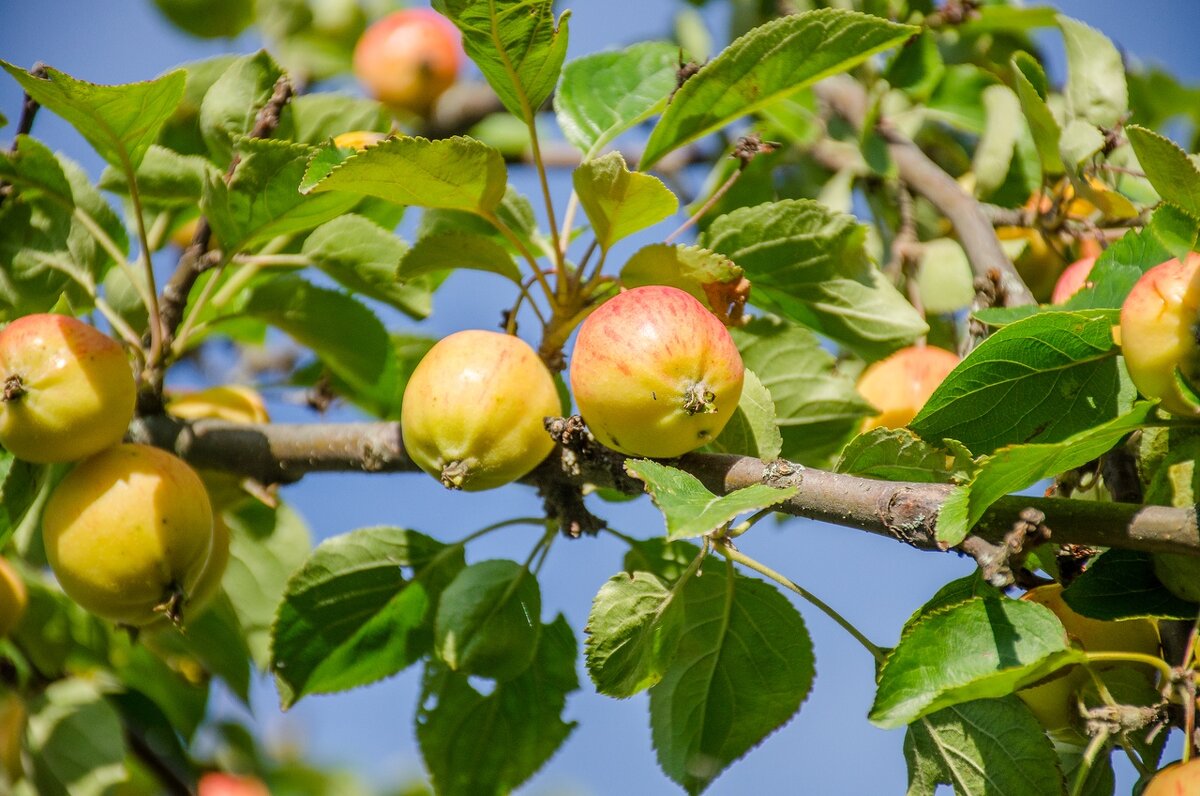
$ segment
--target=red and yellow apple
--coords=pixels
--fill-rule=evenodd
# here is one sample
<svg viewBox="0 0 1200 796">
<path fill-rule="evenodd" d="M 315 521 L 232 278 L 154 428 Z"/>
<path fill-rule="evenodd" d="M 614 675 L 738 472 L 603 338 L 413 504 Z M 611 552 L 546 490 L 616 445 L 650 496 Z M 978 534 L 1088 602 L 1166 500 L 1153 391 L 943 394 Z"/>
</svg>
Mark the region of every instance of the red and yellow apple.
<svg viewBox="0 0 1200 796">
<path fill-rule="evenodd" d="M 936 389 L 960 361 L 956 355 L 943 349 L 931 346 L 915 346 L 902 349 L 866 368 L 860 376 L 857 387 L 859 393 L 880 412 L 864 421 L 863 432 L 876 428 L 898 428 L 906 426 L 913 419 Z"/>
<path fill-rule="evenodd" d="M 624 291 L 603 304 L 586 319 L 579 329 L 570 365 L 570 382 L 580 412 L 594 436 L 605 446 L 630 455 L 665 458 L 681 456 L 714 440 L 736 410 L 743 386 L 744 368 L 741 357 L 725 325 L 691 294 L 674 287 L 651 285 Z"/>
<path fill-rule="evenodd" d="M 390 107 L 420 116 L 427 116 L 437 99 L 455 82 L 463 58 L 460 33 L 450 21 L 433 11 L 420 8 L 411 8 L 394 12 L 371 25 L 359 40 L 353 55 L 353 70 L 358 79 L 372 96 Z"/>
<path fill-rule="evenodd" d="M 4 559 L 0 557 L 0 639 L 12 632 L 20 623 L 28 604 L 28 595 L 23 580 L 13 567 Z"/>
<path fill-rule="evenodd" d="M 177 622 L 195 591 L 211 555 L 214 535 L 212 509 L 201 479 L 185 462 L 164 451 L 144 445 L 124 444 L 109 448 L 77 465 L 55 489 L 46 505 L 43 521 L 44 544 L 49 563 L 65 593 L 89 612 L 121 624 L 143 627 L 163 615 Z"/>
<path fill-rule="evenodd" d="M 1066 268 L 1060 276 L 1054 288 L 1051 298 L 1051 303 L 1055 305 L 1061 305 L 1081 290 L 1090 285 L 1088 278 L 1097 258 L 1096 256 L 1087 256 L 1076 261 Z"/>
<path fill-rule="evenodd" d="M 197 796 L 270 796 L 270 792 L 262 781 L 252 776 L 241 776 L 218 772 L 210 772 L 201 777 L 198 784 Z"/>
<path fill-rule="evenodd" d="M 405 389 L 401 410 L 401 425 L 405 449 L 416 464 L 450 488 L 472 491 L 494 488 L 525 476 L 549 454 L 554 444 L 544 426 L 544 418 L 561 414 L 561 405 L 552 375 L 531 347 L 519 338 L 491 331 L 467 330 L 445 337 L 432 347 L 415 369 Z"/>
<path fill-rule="evenodd" d="M 0 444 L 18 458 L 37 463 L 66 462 L 84 458 L 120 441 L 133 415 L 136 389 L 131 368 L 121 347 L 116 342 L 86 323 L 64 315 L 36 314 L 19 318 L 0 330 Z"/>
<path fill-rule="evenodd" d="M 1197 796 L 1200 792 L 1200 758 L 1194 758 L 1187 762 L 1175 762 L 1158 771 L 1149 782 L 1141 793 L 1141 796 Z"/>
<path fill-rule="evenodd" d="M 1172 259 L 1151 268 L 1140 277 L 1125 300 L 1120 312 L 1120 340 L 1125 363 L 1133 383 L 1145 397 L 1160 399 L 1163 410 L 1182 416 L 1200 417 L 1200 408 L 1186 396 L 1177 379 L 1182 379 L 1193 392 L 1200 386 L 1200 341 L 1196 340 L 1200 319 L 1200 253 L 1191 253 L 1183 261 Z"/>
</svg>

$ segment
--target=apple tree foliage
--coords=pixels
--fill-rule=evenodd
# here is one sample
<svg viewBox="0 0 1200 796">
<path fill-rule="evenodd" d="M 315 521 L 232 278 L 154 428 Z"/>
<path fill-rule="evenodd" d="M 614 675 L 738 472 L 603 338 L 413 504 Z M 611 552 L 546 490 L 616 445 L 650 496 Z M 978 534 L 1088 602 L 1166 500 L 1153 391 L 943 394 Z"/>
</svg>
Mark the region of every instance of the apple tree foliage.
<svg viewBox="0 0 1200 796">
<path fill-rule="evenodd" d="M 348 69 L 354 40 L 390 3 L 224 2 L 219 6 L 155 1 L 193 35 L 229 35 L 255 23 L 269 48 L 192 63 L 145 82 L 101 86 L 59 71 L 0 64 L 34 102 L 76 127 L 107 165 L 98 182 L 24 128 L 0 157 L 0 322 L 45 310 L 91 316 L 127 344 L 142 370 L 141 430 L 161 412 L 161 372 L 210 343 L 256 344 L 273 328 L 312 353 L 285 378 L 385 423 L 396 421 L 407 375 L 434 340 L 389 330 L 382 317 L 428 317 L 449 270 L 486 271 L 512 282 L 500 309 L 536 306 L 538 322 L 520 330 L 558 368 L 577 323 L 621 287 L 664 283 L 688 289 L 728 323 L 750 373 L 736 418 L 706 450 L 677 461 L 626 460 L 583 446 L 618 470 L 542 468 L 534 479 L 548 500 L 544 534 L 523 560 L 479 560 L 470 543 L 510 522 L 455 540 L 400 526 L 362 528 L 312 546 L 303 519 L 261 484 L 224 509 L 234 540 L 222 597 L 185 627 L 132 634 L 94 619 L 66 598 L 45 571 L 39 512 L 65 469 L 0 457 L 0 543 L 20 564 L 31 595 L 25 622 L 0 647 L 0 678 L 25 708 L 18 763 L 6 772 L 15 793 L 94 795 L 124 781 L 129 794 L 192 786 L 207 763 L 193 747 L 214 677 L 245 701 L 254 669 L 273 674 L 282 707 L 419 669 L 423 696 L 412 720 L 434 791 L 449 794 L 505 793 L 534 776 L 574 730 L 563 709 L 577 688 L 623 698 L 647 691 L 654 749 L 666 778 L 696 794 L 803 708 L 820 661 L 789 592 L 815 600 L 801 585 L 739 551 L 734 539 L 774 512 L 833 519 L 928 548 L 975 554 L 983 573 L 945 585 L 887 645 L 875 644 L 833 613 L 879 662 L 870 723 L 904 731 L 910 793 L 1101 794 L 1113 791 L 1112 755 L 1128 755 L 1143 773 L 1157 770 L 1166 736 L 1194 723 L 1193 645 L 1168 642 L 1200 612 L 1157 583 L 1145 540 L 1131 532 L 1102 546 L 1074 544 L 1092 523 L 1135 523 L 1138 504 L 1180 509 L 1195 504 L 1196 427 L 1160 413 L 1130 386 L 1113 332 L 1121 302 L 1146 268 L 1196 249 L 1200 227 L 1199 137 L 1178 145 L 1161 131 L 1200 128 L 1199 95 L 1159 70 L 1129 70 L 1106 35 L 1044 7 L 921 0 L 790 3 L 795 13 L 775 17 L 772 3 L 737 3 L 726 47 L 708 57 L 701 17 L 684 11 L 674 40 L 647 41 L 566 61 L 570 16 L 545 0 L 438 0 L 491 93 L 493 116 L 458 130 L 440 130 L 324 85 Z M 1041 577 L 1061 579 L 1074 610 L 1104 620 L 1160 618 L 1165 644 L 1154 687 L 1100 689 L 1100 705 L 1069 731 L 1047 734 L 1014 692 L 1088 658 L 1047 608 L 1012 596 Z M 538 573 L 547 550 L 576 517 L 644 491 L 665 516 L 665 533 L 628 542 L 624 567 L 599 587 L 585 629 L 543 612 Z M 856 432 L 873 408 L 854 391 L 859 368 L 924 339 L 966 355 L 907 429 Z M 1024 301 L 978 261 L 997 238 L 1031 283 L 1058 272 L 1088 239 L 1105 243 L 1087 286 L 1061 307 Z M 269 761 L 240 727 L 216 727 L 225 753 L 282 792 L 352 792 L 339 776 Z M 850 507 L 854 475 L 937 496 L 934 512 L 901 529 Z M 570 168 L 574 193 L 566 207 L 515 190 L 509 171 Z M 177 263 L 188 279 L 155 285 L 146 262 L 167 260 L 170 233 L 201 216 L 206 227 Z M 690 225 L 615 262 L 613 245 L 670 217 Z M 1014 495 L 1048 478 L 1054 497 L 1035 506 L 1059 518 L 1047 539 Z M 1041 65 L 1037 35 L 1053 32 L 1066 44 L 1066 81 L 1054 86 Z M 779 476 L 748 485 L 711 477 L 722 454 Z M 989 226 L 984 232 L 956 229 L 933 183 Z M 337 147 L 331 139 L 352 129 L 393 133 L 365 151 Z M 1024 522 L 1030 543 L 995 566 L 996 543 Z M 675 178 L 685 165 L 709 170 L 701 192 L 684 196 Z M 234 450 L 200 465 L 243 473 Z M 831 484 L 826 506 L 810 506 L 812 483 Z M 413 469 L 385 452 L 375 469 Z M 415 238 L 394 231 L 415 214 Z M 581 481 L 597 487 L 583 510 Z"/>
</svg>

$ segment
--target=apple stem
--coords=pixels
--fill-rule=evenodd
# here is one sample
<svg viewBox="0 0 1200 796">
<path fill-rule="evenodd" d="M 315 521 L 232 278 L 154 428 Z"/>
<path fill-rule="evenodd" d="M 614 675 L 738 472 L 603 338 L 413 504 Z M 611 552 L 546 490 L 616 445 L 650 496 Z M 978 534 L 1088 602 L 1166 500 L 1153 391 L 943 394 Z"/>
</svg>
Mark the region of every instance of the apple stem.
<svg viewBox="0 0 1200 796">
<path fill-rule="evenodd" d="M 698 382 L 693 384 L 685 390 L 683 408 L 688 415 L 693 415 L 701 413 L 715 413 L 717 409 L 715 402 L 717 396 L 713 393 L 704 382 Z"/>
<path fill-rule="evenodd" d="M 26 393 L 21 377 L 18 375 L 10 375 L 4 382 L 2 395 L 0 395 L 0 402 L 8 402 L 17 400 Z"/>
</svg>

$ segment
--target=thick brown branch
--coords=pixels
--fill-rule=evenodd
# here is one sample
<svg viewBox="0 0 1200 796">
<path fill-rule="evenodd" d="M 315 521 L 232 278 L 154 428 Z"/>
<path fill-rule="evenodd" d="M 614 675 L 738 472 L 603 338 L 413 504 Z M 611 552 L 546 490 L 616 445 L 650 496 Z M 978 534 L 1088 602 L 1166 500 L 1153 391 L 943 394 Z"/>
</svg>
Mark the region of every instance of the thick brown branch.
<svg viewBox="0 0 1200 796">
<path fill-rule="evenodd" d="M 991 273 L 998 274 L 1005 306 L 1017 306 L 1035 303 L 1033 296 L 1003 251 L 993 229 L 992 223 L 978 202 L 912 142 L 883 123 L 879 131 L 888 142 L 888 151 L 898 170 L 901 179 L 928 200 L 952 223 L 976 275 L 990 278 Z M 817 96 L 840 116 L 861 130 L 867 116 L 867 94 L 858 82 L 846 77 L 834 77 L 821 82 L 816 87 Z"/>
<path fill-rule="evenodd" d="M 132 439 L 171 450 L 199 467 L 225 469 L 267 483 L 294 481 L 309 472 L 332 471 L 395 472 L 417 470 L 404 451 L 398 423 L 240 425 L 216 421 L 183 423 L 160 415 L 136 420 L 131 432 Z M 924 550 L 944 550 L 935 537 L 937 515 L 952 487 L 940 484 L 880 481 L 822 471 L 780 461 L 766 462 L 745 455 L 691 454 L 678 460 L 678 466 L 699 478 L 711 491 L 722 494 L 757 483 L 798 487 L 798 493 L 778 508 L 782 513 L 829 522 L 885 536 Z M 1055 543 L 1200 554 L 1200 538 L 1195 509 L 1075 500 L 1010 496 L 995 503 L 974 530 L 975 538 L 1002 545 L 1026 509 L 1035 509 L 1045 517 L 1042 524 Z M 642 484 L 623 473 L 623 456 L 598 446 L 568 421 L 555 421 L 551 431 L 562 443 L 536 474 L 544 487 L 547 476 L 575 486 L 591 484 L 637 495 Z"/>
</svg>

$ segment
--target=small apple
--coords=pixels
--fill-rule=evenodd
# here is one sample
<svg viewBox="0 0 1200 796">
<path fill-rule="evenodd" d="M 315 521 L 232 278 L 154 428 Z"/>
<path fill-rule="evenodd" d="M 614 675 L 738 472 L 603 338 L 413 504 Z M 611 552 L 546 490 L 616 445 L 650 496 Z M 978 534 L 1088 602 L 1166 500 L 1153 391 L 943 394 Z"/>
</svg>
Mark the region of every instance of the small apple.
<svg viewBox="0 0 1200 796">
<path fill-rule="evenodd" d="M 405 449 L 414 462 L 449 488 L 477 491 L 504 485 L 527 474 L 549 454 L 555 444 L 544 428 L 544 418 L 561 414 L 561 405 L 552 375 L 531 347 L 517 337 L 489 331 L 471 330 L 454 333 L 436 343 L 416 367 L 405 389 L 401 410 L 401 425 Z"/>
<path fill-rule="evenodd" d="M 1021 277 L 1035 297 L 1040 301 L 1048 299 L 1058 278 L 1067 265 L 1066 261 L 1050 238 L 1039 229 L 1019 226 L 996 227 L 996 235 L 1002 243 L 1009 243 L 1005 248 L 1009 250 L 1015 267 Z M 1010 247 L 1018 249 L 1014 257 Z"/>
<path fill-rule="evenodd" d="M 1097 256 L 1086 256 L 1074 262 L 1063 271 L 1055 285 L 1051 298 L 1051 303 L 1055 305 L 1065 304 L 1067 300 L 1084 288 L 1089 286 L 1088 277 L 1097 259 Z"/>
<path fill-rule="evenodd" d="M 23 581 L 14 568 L 4 559 L 0 557 L 0 639 L 9 634 L 19 625 L 27 607 L 28 601 L 27 591 Z"/>
<path fill-rule="evenodd" d="M 577 335 L 570 368 L 570 381 L 581 415 L 596 438 L 607 447 L 631 455 L 659 458 L 677 457 L 715 440 L 736 410 L 743 386 L 744 370 L 742 359 L 727 329 L 715 315 L 689 293 L 674 287 L 651 285 L 630 289 L 605 302 L 584 321 Z"/>
<path fill-rule="evenodd" d="M 15 782 L 23 776 L 22 749 L 22 741 L 28 716 L 25 704 L 19 693 L 11 691 L 7 692 L 0 691 L 0 763 L 4 776 L 0 776 L 0 786 L 4 785 L 6 776 L 9 783 Z"/>
<path fill-rule="evenodd" d="M 1140 277 L 1125 300 L 1120 313 L 1120 340 L 1125 363 L 1133 383 L 1144 396 L 1161 399 L 1161 408 L 1181 416 L 1200 417 L 1200 408 L 1185 396 L 1178 379 L 1182 379 L 1188 391 L 1195 391 L 1200 383 L 1200 345 L 1196 338 L 1200 307 L 1200 253 L 1190 253 L 1184 261 L 1172 259 L 1151 268 Z"/>
<path fill-rule="evenodd" d="M 358 79 L 372 96 L 390 107 L 423 117 L 427 116 L 437 99 L 455 82 L 463 57 L 460 33 L 453 23 L 430 9 L 411 8 L 394 12 L 374 23 L 366 30 L 356 46 L 353 56 L 353 70 Z"/>
<path fill-rule="evenodd" d="M 212 509 L 200 477 L 180 459 L 164 451 L 144 445 L 124 444 L 110 448 L 78 464 L 55 489 L 46 505 L 42 526 L 47 559 L 64 591 L 81 606 L 99 616 L 121 624 L 143 627 L 164 614 L 178 623 L 189 596 L 193 594 L 210 557 L 214 537 Z"/>
<path fill-rule="evenodd" d="M 169 415 L 185 420 L 196 421 L 210 419 L 243 424 L 263 424 L 271 422 L 263 397 L 254 389 L 240 385 L 221 385 L 189 393 L 177 393 L 167 396 L 166 410 Z M 259 486 L 249 492 L 246 487 L 247 480 L 225 471 L 205 469 L 197 469 L 207 490 L 215 512 L 237 505 L 250 494 L 261 495 L 266 488 Z"/>
<path fill-rule="evenodd" d="M 1178 554 L 1156 553 L 1152 557 L 1155 574 L 1166 589 L 1181 599 L 1195 603 L 1200 603 L 1200 557 Z"/>
<path fill-rule="evenodd" d="M 270 796 L 270 792 L 262 781 L 252 776 L 240 776 L 218 772 L 210 772 L 201 777 L 198 784 L 197 796 Z"/>
<path fill-rule="evenodd" d="M 1157 625 L 1152 620 L 1140 619 L 1117 621 L 1104 621 L 1082 616 L 1069 607 L 1062 597 L 1063 587 L 1058 583 L 1052 583 L 1026 591 L 1021 599 L 1040 604 L 1050 609 L 1061 622 L 1069 638 L 1085 650 L 1091 652 L 1127 652 L 1158 656 L 1160 647 Z M 1060 730 L 1068 727 L 1078 718 L 1077 693 L 1092 682 L 1086 671 L 1077 666 L 1069 666 L 1055 672 L 1049 677 L 1017 692 L 1043 726 L 1050 730 Z M 1097 668 L 1129 667 L 1129 664 L 1096 664 Z"/>
<path fill-rule="evenodd" d="M 37 463 L 64 462 L 82 459 L 121 440 L 133 416 L 136 389 L 131 368 L 122 349 L 116 342 L 89 325 L 67 315 L 37 314 L 19 318 L 0 330 L 0 444 L 18 458 Z"/>
<path fill-rule="evenodd" d="M 363 150 L 378 143 L 388 137 L 385 133 L 363 130 L 357 130 L 340 134 L 334 137 L 333 142 L 336 147 L 349 149 Z"/>
<path fill-rule="evenodd" d="M 932 346 L 915 346 L 902 349 L 866 368 L 860 376 L 857 387 L 860 394 L 876 408 L 880 410 L 879 414 L 866 420 L 863 427 L 863 432 L 876 428 L 898 428 L 906 426 L 918 413 L 935 390 L 960 361 L 954 353 Z"/>
<path fill-rule="evenodd" d="M 1200 793 L 1200 758 L 1194 758 L 1187 762 L 1175 762 L 1163 768 L 1157 772 L 1142 791 L 1141 796 L 1195 796 Z"/>
</svg>

